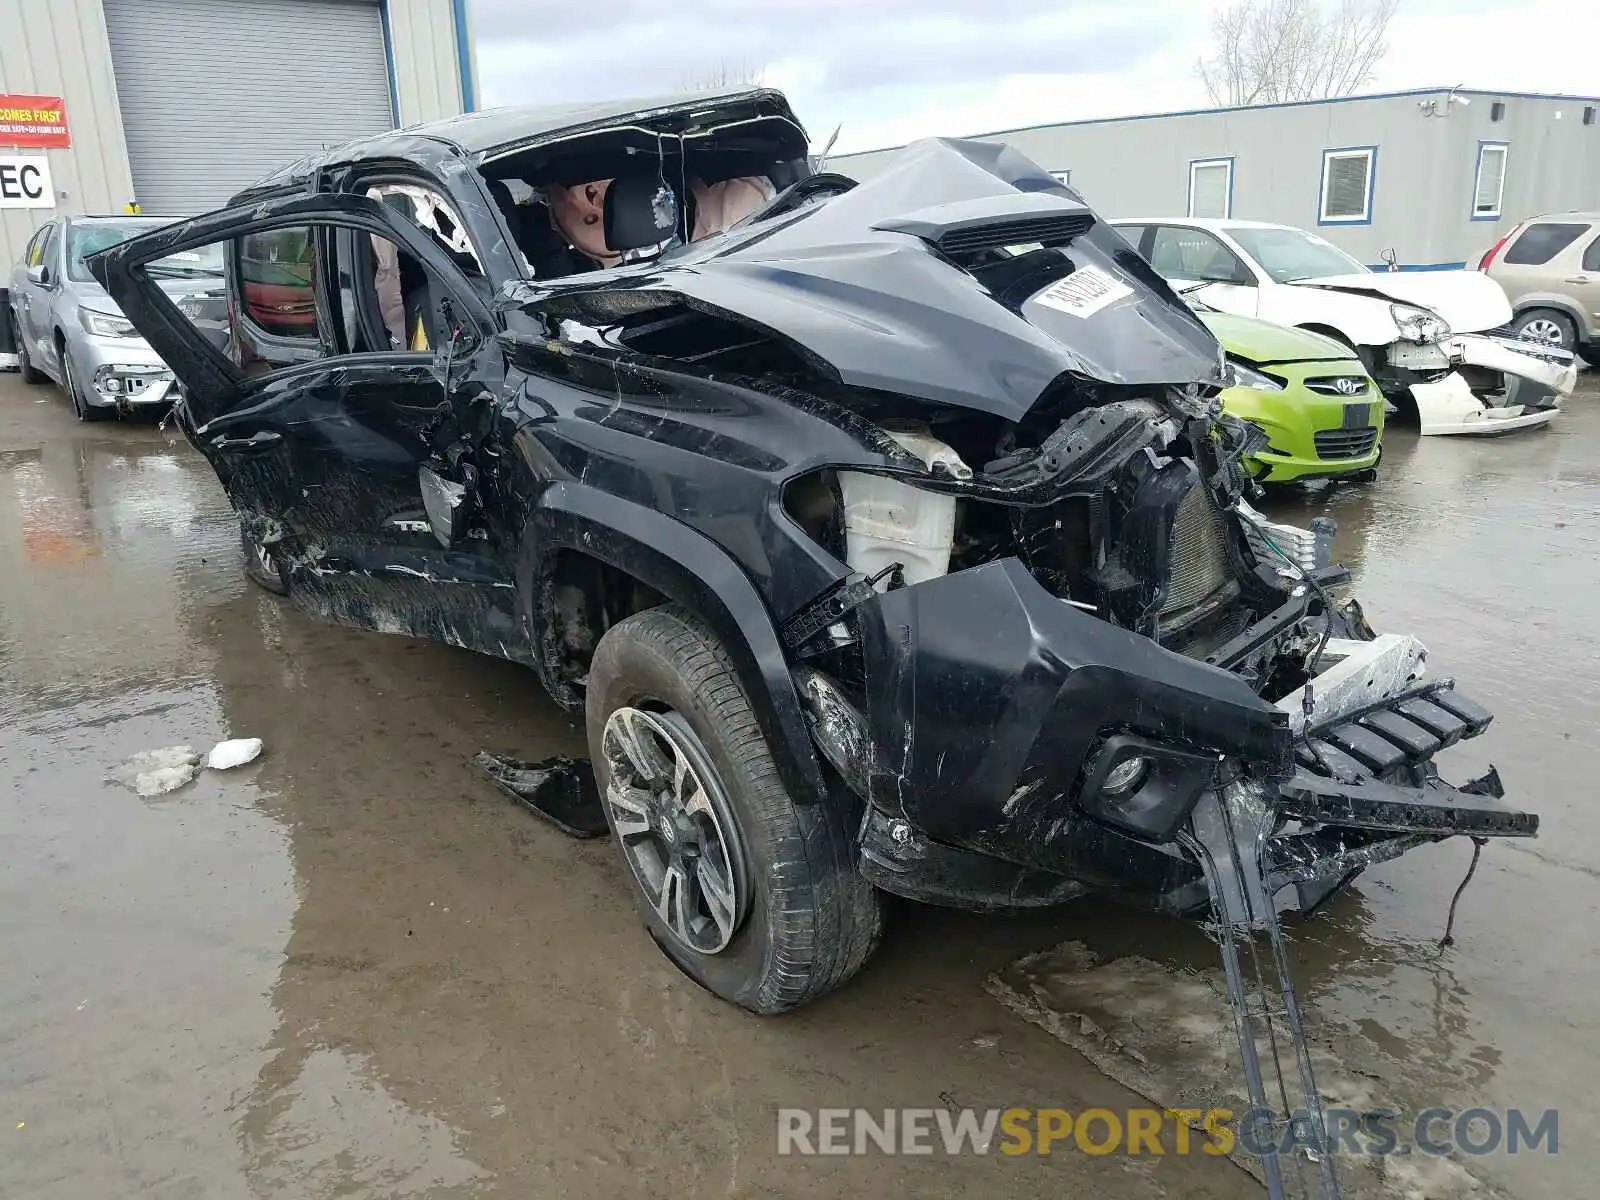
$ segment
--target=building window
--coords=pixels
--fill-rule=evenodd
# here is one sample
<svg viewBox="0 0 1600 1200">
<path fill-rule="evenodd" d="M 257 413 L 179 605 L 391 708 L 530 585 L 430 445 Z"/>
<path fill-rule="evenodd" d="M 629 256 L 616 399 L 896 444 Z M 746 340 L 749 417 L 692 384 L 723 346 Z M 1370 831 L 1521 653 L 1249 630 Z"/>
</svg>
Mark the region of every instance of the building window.
<svg viewBox="0 0 1600 1200">
<path fill-rule="evenodd" d="M 1188 217 L 1193 218 L 1230 218 L 1234 160 L 1230 158 L 1191 161 L 1189 174 Z"/>
<path fill-rule="evenodd" d="M 1319 206 L 1319 224 L 1371 224 L 1376 146 L 1324 150 Z"/>
<path fill-rule="evenodd" d="M 1472 220 L 1497 220 L 1501 216 L 1505 169 L 1507 157 L 1507 145 L 1503 143 L 1491 143 L 1479 142 L 1474 189 Z"/>
</svg>

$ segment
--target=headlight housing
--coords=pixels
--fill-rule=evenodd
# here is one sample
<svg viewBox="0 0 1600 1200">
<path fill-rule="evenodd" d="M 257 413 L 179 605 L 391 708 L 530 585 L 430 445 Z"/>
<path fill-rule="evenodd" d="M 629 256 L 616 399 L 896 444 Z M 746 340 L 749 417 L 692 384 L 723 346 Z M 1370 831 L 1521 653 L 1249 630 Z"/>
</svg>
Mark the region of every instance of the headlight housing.
<svg viewBox="0 0 1600 1200">
<path fill-rule="evenodd" d="M 1231 386 L 1248 388 L 1272 392 L 1281 392 L 1286 389 L 1282 383 L 1268 375 L 1238 362 L 1231 362 L 1232 382 Z"/>
<path fill-rule="evenodd" d="M 1402 338 L 1421 344 L 1443 341 L 1450 336 L 1451 330 L 1444 320 L 1428 310 L 1411 305 L 1397 303 L 1390 305 L 1391 314 Z"/>
<path fill-rule="evenodd" d="M 79 309 L 81 323 L 88 333 L 95 336 L 110 337 L 137 337 L 138 333 L 133 324 L 125 318 L 87 309 Z"/>
</svg>

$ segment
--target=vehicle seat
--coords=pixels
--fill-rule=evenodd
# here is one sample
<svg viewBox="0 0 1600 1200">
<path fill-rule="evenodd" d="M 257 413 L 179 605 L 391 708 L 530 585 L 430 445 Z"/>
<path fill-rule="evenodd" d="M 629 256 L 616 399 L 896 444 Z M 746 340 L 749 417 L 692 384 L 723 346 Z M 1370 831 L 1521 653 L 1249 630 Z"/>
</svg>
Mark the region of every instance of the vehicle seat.
<svg viewBox="0 0 1600 1200">
<path fill-rule="evenodd" d="M 523 261 L 531 266 L 527 242 L 529 218 L 535 216 L 530 206 L 518 205 L 507 182 L 502 179 L 488 179 L 487 184 L 490 194 L 505 220 L 512 236 L 514 246 L 523 257 Z"/>
<path fill-rule="evenodd" d="M 606 245 L 613 251 L 625 254 L 660 247 L 678 234 L 679 201 L 672 187 L 655 170 L 616 176 L 607 189 L 603 203 L 603 228 Z"/>
<path fill-rule="evenodd" d="M 489 191 L 505 218 L 516 246 L 535 279 L 561 278 L 576 273 L 594 269 L 594 265 L 571 249 L 554 224 L 548 206 L 541 202 L 517 204 L 505 180 L 489 179 L 488 184 Z"/>
<path fill-rule="evenodd" d="M 1228 252 L 1220 247 L 1215 247 L 1200 273 L 1201 277 L 1208 279 L 1226 279 L 1234 275 L 1237 268 L 1236 262 Z"/>
</svg>

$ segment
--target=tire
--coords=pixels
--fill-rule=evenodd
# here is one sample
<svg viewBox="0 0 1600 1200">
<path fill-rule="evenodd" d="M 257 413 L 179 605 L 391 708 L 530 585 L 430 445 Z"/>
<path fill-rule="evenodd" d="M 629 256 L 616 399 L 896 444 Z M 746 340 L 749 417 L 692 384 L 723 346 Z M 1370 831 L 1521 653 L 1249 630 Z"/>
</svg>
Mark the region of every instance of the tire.
<svg viewBox="0 0 1600 1200">
<path fill-rule="evenodd" d="M 1600 367 L 1600 342 L 1590 342 L 1578 347 L 1577 352 L 1590 367 Z"/>
<path fill-rule="evenodd" d="M 102 420 L 103 414 L 101 410 L 89 406 L 82 396 L 77 383 L 76 374 L 71 363 L 70 353 L 64 343 L 58 340 L 58 351 L 62 367 L 63 382 L 62 387 L 67 394 L 77 418 L 81 423 Z"/>
<path fill-rule="evenodd" d="M 244 559 L 244 573 L 251 582 L 273 594 L 283 596 L 289 593 L 287 574 L 281 564 L 277 563 L 268 549 L 249 535 L 241 524 L 241 542 Z"/>
<path fill-rule="evenodd" d="M 773 1014 L 796 1008 L 842 985 L 860 969 L 878 944 L 882 922 L 880 897 L 855 869 L 850 806 L 832 797 L 818 805 L 799 806 L 788 796 L 749 699 L 741 687 L 728 653 L 697 619 L 673 605 L 633 615 L 610 628 L 595 650 L 587 681 L 586 716 L 591 756 L 608 823 L 646 928 L 667 957 L 690 978 L 718 996 L 757 1014 Z M 727 845 L 716 872 L 732 877 L 733 915 L 724 934 L 716 924 L 701 939 L 719 948 L 691 945 L 656 908 L 656 900 L 668 894 L 665 881 L 653 897 L 641 875 L 640 856 L 694 840 L 686 833 L 662 835 L 662 811 L 642 816 L 636 800 L 655 806 L 661 797 L 625 790 L 626 756 L 617 754 L 623 733 L 630 730 L 658 762 L 676 751 L 701 777 L 702 806 L 715 812 Z M 707 888 L 696 882 L 678 893 L 688 906 L 711 912 Z M 702 836 L 703 859 L 719 863 L 714 847 Z M 690 823 L 703 834 L 707 826 L 703 814 Z M 669 766 L 659 778 L 675 775 Z"/>
<path fill-rule="evenodd" d="M 18 357 L 21 378 L 24 383 L 30 385 L 38 385 L 48 382 L 47 376 L 32 365 L 20 325 L 13 313 L 8 314 Z"/>
<path fill-rule="evenodd" d="M 1532 308 L 1516 316 L 1512 326 L 1513 335 L 1517 337 L 1527 337 L 1543 344 L 1570 351 L 1574 349 L 1576 338 L 1575 325 L 1571 318 L 1557 310 L 1546 308 Z"/>
<path fill-rule="evenodd" d="M 1378 456 L 1372 466 L 1355 473 L 1348 477 L 1351 481 L 1364 484 L 1376 483 L 1380 476 L 1380 469 L 1383 457 L 1383 450 L 1380 442 Z"/>
</svg>

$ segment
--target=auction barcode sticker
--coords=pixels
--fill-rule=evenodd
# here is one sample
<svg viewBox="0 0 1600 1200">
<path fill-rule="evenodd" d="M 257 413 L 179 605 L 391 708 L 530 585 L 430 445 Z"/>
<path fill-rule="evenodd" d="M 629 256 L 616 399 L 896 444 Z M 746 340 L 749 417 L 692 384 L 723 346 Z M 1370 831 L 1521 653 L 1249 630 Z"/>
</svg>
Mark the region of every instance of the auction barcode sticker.
<svg viewBox="0 0 1600 1200">
<path fill-rule="evenodd" d="M 1082 318 L 1090 316 L 1116 301 L 1132 294 L 1133 288 L 1093 265 L 1085 265 L 1033 297 L 1039 304 Z"/>
</svg>

